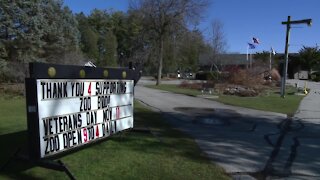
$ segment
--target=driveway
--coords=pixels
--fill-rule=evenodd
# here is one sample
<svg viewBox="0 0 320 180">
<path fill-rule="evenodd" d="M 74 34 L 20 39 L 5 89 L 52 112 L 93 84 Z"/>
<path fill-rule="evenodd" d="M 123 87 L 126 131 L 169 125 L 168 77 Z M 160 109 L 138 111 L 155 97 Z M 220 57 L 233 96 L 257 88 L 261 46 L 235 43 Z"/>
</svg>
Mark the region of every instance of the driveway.
<svg viewBox="0 0 320 180">
<path fill-rule="evenodd" d="M 226 105 L 210 100 L 146 88 L 137 84 L 135 88 L 135 98 L 149 106 L 154 110 L 161 112 L 166 119 L 174 126 L 187 133 L 193 137 L 200 147 L 208 156 L 211 160 L 222 167 L 231 175 L 236 179 L 241 178 L 250 178 L 253 176 L 262 176 L 274 178 L 288 178 L 309 179 L 320 178 L 320 171 L 316 168 L 320 167 L 320 155 L 315 151 L 319 149 L 320 141 L 316 139 L 308 139 L 309 135 L 312 136 L 320 133 L 320 126 L 312 123 L 308 124 L 294 118 L 294 120 L 288 119 L 284 114 L 261 111 Z M 299 135 L 304 135 L 305 137 L 300 139 Z"/>
</svg>

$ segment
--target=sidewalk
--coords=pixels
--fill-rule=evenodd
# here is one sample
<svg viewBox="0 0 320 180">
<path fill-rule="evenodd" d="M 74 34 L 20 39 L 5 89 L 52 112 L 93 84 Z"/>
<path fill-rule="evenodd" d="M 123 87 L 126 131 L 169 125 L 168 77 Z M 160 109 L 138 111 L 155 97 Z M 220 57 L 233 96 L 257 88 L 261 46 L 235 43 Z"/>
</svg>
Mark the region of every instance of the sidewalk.
<svg viewBox="0 0 320 180">
<path fill-rule="evenodd" d="M 303 80 L 299 80 L 289 79 L 291 80 L 287 80 L 288 84 L 295 85 L 296 83 L 299 87 L 303 88 L 305 84 L 306 81 L 307 83 L 307 88 L 310 88 L 310 91 L 306 97 L 302 100 L 298 109 L 294 116 L 296 119 L 300 119 L 306 122 L 318 124 L 320 124 L 320 83 L 318 82 L 312 82 Z"/>
<path fill-rule="evenodd" d="M 319 166 L 320 168 L 320 157 L 319 153 L 320 147 L 320 83 L 307 81 L 307 88 L 310 88 L 310 91 L 307 96 L 303 98 L 298 109 L 295 114 L 292 123 L 295 129 L 290 132 L 286 138 L 285 142 L 290 143 L 291 147 L 287 147 L 287 151 L 289 148 L 293 148 L 296 153 L 293 159 L 292 167 L 292 171 L 296 175 L 292 176 L 298 179 L 320 179 Z M 306 81 L 300 80 L 288 80 L 288 83 L 293 85 L 297 83 L 299 87 L 304 87 Z M 305 175 L 303 177 L 300 175 Z M 281 159 L 281 157 L 278 158 Z"/>
</svg>

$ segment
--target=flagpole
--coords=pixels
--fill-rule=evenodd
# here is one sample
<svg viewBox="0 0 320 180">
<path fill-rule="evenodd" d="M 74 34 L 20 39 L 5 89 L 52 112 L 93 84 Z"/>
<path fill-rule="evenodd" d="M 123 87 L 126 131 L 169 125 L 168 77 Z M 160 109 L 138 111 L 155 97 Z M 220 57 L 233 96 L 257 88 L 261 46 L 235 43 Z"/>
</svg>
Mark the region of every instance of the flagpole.
<svg viewBox="0 0 320 180">
<path fill-rule="evenodd" d="M 248 49 L 248 52 L 249 53 L 248 56 L 249 60 L 248 65 L 249 63 L 249 67 L 251 70 L 251 52 L 250 53 L 249 50 L 250 52 L 251 50 L 250 51 L 251 48 L 250 46 L 250 49 Z M 251 43 L 253 41 L 252 38 L 254 36 L 252 36 L 248 39 L 251 39 Z M 249 45 L 248 44 L 248 46 L 249 46 Z"/>
<path fill-rule="evenodd" d="M 247 60 L 246 67 L 248 70 L 248 57 L 249 45 L 247 45 L 247 49 L 246 60 Z"/>
<path fill-rule="evenodd" d="M 250 47 L 249 54 L 249 68 L 252 69 L 252 61 L 251 56 L 252 50 Z M 254 37 L 252 34 L 251 39 L 251 41 L 254 45 L 253 38 Z"/>
<path fill-rule="evenodd" d="M 272 52 L 270 50 L 270 54 L 269 65 L 269 70 L 271 73 L 271 66 L 272 56 Z"/>
<path fill-rule="evenodd" d="M 252 69 L 252 51 L 251 49 L 249 56 L 250 65 L 250 69 Z"/>
</svg>

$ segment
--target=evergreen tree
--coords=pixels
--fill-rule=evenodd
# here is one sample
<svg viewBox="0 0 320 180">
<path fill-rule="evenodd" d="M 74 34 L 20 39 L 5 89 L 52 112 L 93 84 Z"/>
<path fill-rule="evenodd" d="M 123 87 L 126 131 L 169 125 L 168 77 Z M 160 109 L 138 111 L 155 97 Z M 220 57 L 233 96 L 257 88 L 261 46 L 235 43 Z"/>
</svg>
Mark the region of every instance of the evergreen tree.
<svg viewBox="0 0 320 180">
<path fill-rule="evenodd" d="M 81 34 L 82 34 L 81 39 L 83 44 L 82 51 L 87 54 L 89 58 L 92 58 L 96 60 L 99 58 L 98 40 L 99 38 L 98 34 L 94 32 L 94 30 L 90 27 L 84 27 Z"/>
<path fill-rule="evenodd" d="M 67 8 L 62 8 L 62 1 L 55 1 L 51 0 L 47 2 L 43 0 L 44 1 L 43 5 L 47 5 L 44 7 L 46 12 L 45 17 L 45 23 L 43 29 L 46 31 L 42 39 L 45 43 L 43 47 L 45 51 L 45 57 L 50 58 L 54 60 L 54 57 L 59 54 L 63 54 L 70 51 L 77 51 L 79 44 L 80 35 L 79 31 L 77 27 L 77 22 L 71 11 Z"/>
<path fill-rule="evenodd" d="M 307 67 L 308 69 L 319 70 L 320 70 L 320 50 L 317 46 L 315 47 L 308 47 L 304 46 L 299 52 L 298 58 L 298 62 L 300 66 Z"/>
<path fill-rule="evenodd" d="M 62 1 L 50 0 L 25 1 L 21 0 L 11 1 L 7 0 L 0 3 L 0 40 L 5 46 L 6 51 L 8 52 L 8 56 L 7 60 L 20 62 L 24 63 L 34 61 L 44 61 L 58 53 L 62 54 L 68 51 L 73 51 L 77 50 L 79 41 L 79 32 L 77 28 L 76 21 L 71 11 L 67 8 L 62 8 Z"/>
<path fill-rule="evenodd" d="M 114 35 L 112 31 L 108 31 L 106 34 L 106 35 L 101 47 L 102 49 L 103 55 L 101 63 L 101 65 L 106 66 L 117 66 L 117 39 L 115 35 Z"/>
<path fill-rule="evenodd" d="M 98 45 L 99 35 L 93 27 L 89 25 L 88 18 L 82 13 L 76 15 L 76 18 L 78 22 L 78 28 L 80 32 L 81 36 L 81 48 L 82 52 L 86 54 L 90 59 L 97 63 L 98 63 L 99 55 L 99 50 Z"/>
<path fill-rule="evenodd" d="M 8 54 L 7 60 L 11 61 L 26 62 L 32 61 L 36 59 L 40 51 L 38 50 L 45 44 L 41 40 L 42 35 L 43 37 L 44 31 L 41 27 L 44 22 L 44 12 L 40 6 L 42 5 L 32 2 L 25 2 L 21 0 L 16 1 L 3 1 L 0 5 L 1 18 L 0 21 L 0 38 L 2 43 L 3 43 Z"/>
</svg>

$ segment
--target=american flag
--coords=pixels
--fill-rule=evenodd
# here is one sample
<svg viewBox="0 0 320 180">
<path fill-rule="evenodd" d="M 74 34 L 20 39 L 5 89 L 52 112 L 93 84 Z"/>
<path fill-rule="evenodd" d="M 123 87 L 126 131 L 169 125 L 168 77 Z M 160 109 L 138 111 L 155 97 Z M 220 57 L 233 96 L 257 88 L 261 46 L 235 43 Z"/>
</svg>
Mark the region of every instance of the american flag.
<svg viewBox="0 0 320 180">
<path fill-rule="evenodd" d="M 260 44 L 260 42 L 258 38 L 253 37 L 252 40 L 253 38 L 253 43 Z"/>
</svg>

